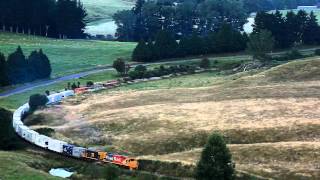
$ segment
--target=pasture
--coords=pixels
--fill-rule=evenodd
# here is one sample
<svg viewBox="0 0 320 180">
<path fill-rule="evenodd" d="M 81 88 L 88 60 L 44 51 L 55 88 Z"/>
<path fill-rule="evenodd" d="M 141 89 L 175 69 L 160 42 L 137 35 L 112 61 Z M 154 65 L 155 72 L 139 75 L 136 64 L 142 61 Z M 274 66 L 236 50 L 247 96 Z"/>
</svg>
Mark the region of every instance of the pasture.
<svg viewBox="0 0 320 180">
<path fill-rule="evenodd" d="M 52 73 L 52 77 L 58 77 L 79 72 L 90 69 L 112 64 L 112 63 L 116 58 L 121 57 L 126 59 L 130 59 L 132 51 L 137 43 L 110 42 L 102 41 L 74 40 L 60 40 L 41 37 L 37 37 L 18 34 L 6 33 L 0 32 L 0 52 L 4 53 L 6 56 L 10 53 L 14 52 L 19 45 L 21 46 L 24 52 L 25 56 L 29 55 L 31 51 L 36 50 L 42 48 L 44 52 L 50 59 L 53 71 Z"/>
<path fill-rule="evenodd" d="M 269 178 L 284 179 L 299 179 L 309 177 L 316 179 L 320 177 L 316 167 L 319 160 L 319 134 L 317 130 L 320 126 L 319 121 L 319 99 L 320 61 L 319 57 L 314 57 L 290 62 L 270 69 L 227 75 L 212 72 L 132 85 L 98 93 L 81 95 L 68 100 L 61 105 L 38 112 L 33 116 L 48 117 L 48 127 L 56 129 L 55 137 L 75 143 L 87 146 L 92 146 L 111 151 L 123 152 L 134 155 L 139 155 L 141 159 L 150 160 L 157 160 L 170 163 L 177 162 L 191 165 L 195 165 L 202 147 L 205 143 L 207 136 L 214 131 L 222 133 L 225 137 L 233 155 L 237 170 L 247 172 Z M 59 124 L 50 123 L 52 119 L 59 119 Z M 89 133 L 91 138 L 85 138 Z"/>
</svg>

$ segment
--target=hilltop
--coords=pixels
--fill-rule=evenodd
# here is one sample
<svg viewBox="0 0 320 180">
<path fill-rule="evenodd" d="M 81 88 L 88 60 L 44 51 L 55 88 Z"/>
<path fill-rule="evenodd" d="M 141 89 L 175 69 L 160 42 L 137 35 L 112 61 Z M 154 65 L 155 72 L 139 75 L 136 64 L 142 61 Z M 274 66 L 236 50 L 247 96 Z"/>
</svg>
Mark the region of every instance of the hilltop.
<svg viewBox="0 0 320 180">
<path fill-rule="evenodd" d="M 141 159 L 150 160 L 158 160 L 164 162 L 179 162 L 190 165 L 195 165 L 199 156 L 200 149 L 204 144 L 208 135 L 214 131 L 218 131 L 224 135 L 231 149 L 237 170 L 251 173 L 270 178 L 283 179 L 297 179 L 305 177 L 314 178 L 320 177 L 317 165 L 320 147 L 319 140 L 319 116 L 320 60 L 318 57 L 295 61 L 269 69 L 229 75 L 221 75 L 214 73 L 207 73 L 133 85 L 115 90 L 74 97 L 61 105 L 36 113 L 32 118 L 44 119 L 41 124 L 56 129 L 55 137 L 86 146 L 96 146 L 108 150 L 118 151 L 141 156 Z"/>
</svg>

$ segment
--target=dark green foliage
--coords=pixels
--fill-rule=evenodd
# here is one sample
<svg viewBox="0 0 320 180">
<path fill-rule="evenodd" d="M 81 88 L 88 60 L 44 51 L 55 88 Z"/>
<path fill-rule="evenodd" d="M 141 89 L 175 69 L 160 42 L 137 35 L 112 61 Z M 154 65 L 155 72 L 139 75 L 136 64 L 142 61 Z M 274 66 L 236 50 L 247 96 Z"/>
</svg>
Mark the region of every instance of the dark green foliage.
<svg viewBox="0 0 320 180">
<path fill-rule="evenodd" d="M 17 149 L 22 148 L 22 144 L 20 140 L 15 133 L 12 124 L 12 116 L 13 116 L 11 112 L 4 109 L 0 108 L 0 150 L 13 150 Z"/>
<path fill-rule="evenodd" d="M 48 101 L 49 101 L 46 95 L 36 94 L 32 95 L 31 95 L 29 99 L 29 103 L 31 111 L 33 111 L 37 109 L 38 107 L 45 106 Z"/>
<path fill-rule="evenodd" d="M 210 68 L 210 64 L 211 66 L 210 61 L 208 58 L 203 58 L 200 63 L 200 67 L 206 69 Z"/>
<path fill-rule="evenodd" d="M 124 60 L 120 58 L 117 59 L 117 60 L 113 62 L 113 68 L 116 69 L 116 70 L 119 74 L 124 75 L 126 72 L 126 65 Z"/>
<path fill-rule="evenodd" d="M 165 31 L 159 31 L 155 40 L 154 49 L 156 50 L 154 53 L 155 59 L 163 59 L 175 57 L 177 53 L 178 48 L 178 44 L 176 41 L 169 32 Z"/>
<path fill-rule="evenodd" d="M 78 88 L 76 84 L 74 82 L 71 86 L 71 89 L 74 90 L 77 88 Z"/>
<path fill-rule="evenodd" d="M 258 59 L 262 61 L 266 61 L 267 59 L 267 53 L 271 52 L 274 46 L 274 39 L 272 36 L 271 32 L 270 32 L 266 30 L 263 30 L 257 33 L 253 33 L 250 35 L 247 47 L 248 47 L 248 52 L 252 54 L 254 59 L 255 58 Z"/>
<path fill-rule="evenodd" d="M 83 175 L 84 173 L 87 177 L 88 176 L 93 179 L 105 179 L 112 180 L 117 179 L 117 178 L 120 174 L 120 170 L 117 166 L 111 165 L 104 165 L 94 164 L 89 164 L 83 171 Z"/>
<path fill-rule="evenodd" d="M 315 51 L 315 55 L 320 56 L 320 49 L 316 49 Z"/>
<path fill-rule="evenodd" d="M 83 31 L 85 27 L 85 23 L 84 19 L 86 16 L 86 12 L 82 5 L 81 1 L 75 0 L 56 0 L 58 1 L 50 0 L 9 0 L 11 1 L 4 0 L 0 0 L 0 5 L 1 9 L 0 14 L 0 21 L 1 27 L 3 31 L 10 31 L 18 33 L 22 33 L 32 35 L 48 36 L 58 38 L 56 37 L 80 38 L 85 36 Z"/>
<path fill-rule="evenodd" d="M 5 57 L 0 52 L 0 86 L 30 82 L 34 80 L 39 79 L 49 78 L 51 73 L 51 67 L 50 62 L 47 56 L 43 53 L 41 49 L 37 52 L 38 51 L 33 51 L 27 59 L 26 59 L 20 46 L 19 46 L 15 52 L 10 54 L 7 61 L 5 61 Z"/>
<path fill-rule="evenodd" d="M 40 134 L 50 137 L 52 137 L 52 134 L 56 131 L 54 129 L 50 128 L 41 128 L 34 130 Z"/>
<path fill-rule="evenodd" d="M 214 134 L 209 137 L 209 138 L 207 143 L 201 155 L 201 157 L 196 169 L 196 173 L 195 175 L 196 179 L 203 180 L 229 180 L 234 179 L 235 172 L 231 158 L 231 154 L 223 138 L 220 134 Z"/>
<path fill-rule="evenodd" d="M 317 22 L 317 20 L 313 12 L 309 14 L 302 10 L 301 10 L 296 14 L 292 11 L 287 13 L 286 17 L 283 17 L 281 13 L 277 10 L 275 14 L 270 14 L 265 12 L 261 12 L 257 13 L 255 20 L 254 32 L 257 33 L 263 30 L 267 30 L 270 31 L 275 39 L 275 46 L 278 48 L 286 48 L 294 46 L 295 44 L 299 44 L 303 43 L 309 45 L 320 44 L 320 27 Z"/>
<path fill-rule="evenodd" d="M 34 79 L 40 79 L 49 78 L 51 74 L 51 67 L 50 62 L 48 58 L 43 52 L 40 48 L 39 52 L 35 51 L 31 52 L 31 53 L 28 59 L 28 64 L 31 71 L 30 73 L 33 74 Z"/>
<path fill-rule="evenodd" d="M 88 81 L 86 84 L 87 87 L 91 87 L 94 86 L 94 82 L 92 81 Z"/>
<path fill-rule="evenodd" d="M 0 53 L 0 86 L 4 86 L 9 85 L 9 80 L 7 74 L 6 62 L 4 54 Z"/>
<path fill-rule="evenodd" d="M 8 77 L 9 79 L 12 84 L 16 84 L 30 81 L 33 77 L 32 76 L 30 72 L 29 74 L 28 64 L 26 59 L 20 46 L 19 46 L 16 51 L 8 56 L 7 65 L 7 69 Z"/>
<path fill-rule="evenodd" d="M 132 54 L 132 60 L 135 61 L 144 62 L 148 62 L 152 61 L 153 57 L 152 58 L 153 54 L 152 47 L 153 46 L 151 42 L 147 44 L 142 40 L 138 43 L 138 44 L 134 50 Z"/>
</svg>

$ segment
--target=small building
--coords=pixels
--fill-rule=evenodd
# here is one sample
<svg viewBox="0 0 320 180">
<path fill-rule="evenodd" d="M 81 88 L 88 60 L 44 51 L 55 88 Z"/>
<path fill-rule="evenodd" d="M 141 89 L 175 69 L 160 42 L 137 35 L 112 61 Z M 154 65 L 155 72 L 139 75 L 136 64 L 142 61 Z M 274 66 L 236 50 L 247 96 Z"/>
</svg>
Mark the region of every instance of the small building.
<svg viewBox="0 0 320 180">
<path fill-rule="evenodd" d="M 304 10 L 308 11 L 317 10 L 318 8 L 318 6 L 298 6 L 297 9 L 300 10 Z"/>
</svg>

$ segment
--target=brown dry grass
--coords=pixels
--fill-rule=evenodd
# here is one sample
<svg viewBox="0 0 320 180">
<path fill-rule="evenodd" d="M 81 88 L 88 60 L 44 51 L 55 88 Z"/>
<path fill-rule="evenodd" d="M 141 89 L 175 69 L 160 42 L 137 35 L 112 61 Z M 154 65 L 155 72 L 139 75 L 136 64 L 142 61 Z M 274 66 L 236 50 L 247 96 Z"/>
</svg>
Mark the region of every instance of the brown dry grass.
<svg viewBox="0 0 320 180">
<path fill-rule="evenodd" d="M 69 100 L 59 107 L 59 118 L 63 116 L 63 124 L 50 125 L 58 131 L 57 136 L 79 144 L 101 146 L 120 151 L 125 149 L 131 154 L 139 155 L 145 158 L 160 160 L 177 161 L 195 164 L 197 157 L 199 157 L 200 149 L 205 143 L 207 136 L 214 131 L 218 131 L 224 134 L 237 164 L 237 169 L 268 177 L 280 179 L 320 178 L 320 129 L 320 81 L 320 77 L 314 67 L 320 68 L 319 60 L 299 62 L 285 65 L 251 76 L 242 76 L 238 79 L 226 78 L 225 82 L 210 87 L 188 88 L 177 88 L 154 90 L 135 91 L 131 90 L 121 91 L 107 91 L 99 94 L 85 95 Z M 301 77 L 295 72 L 291 78 L 292 67 L 301 73 Z M 314 74 L 311 79 L 307 71 Z M 50 114 L 55 114 L 55 108 Z"/>
</svg>

